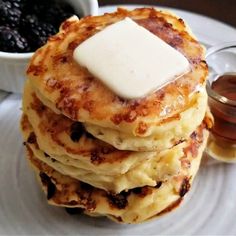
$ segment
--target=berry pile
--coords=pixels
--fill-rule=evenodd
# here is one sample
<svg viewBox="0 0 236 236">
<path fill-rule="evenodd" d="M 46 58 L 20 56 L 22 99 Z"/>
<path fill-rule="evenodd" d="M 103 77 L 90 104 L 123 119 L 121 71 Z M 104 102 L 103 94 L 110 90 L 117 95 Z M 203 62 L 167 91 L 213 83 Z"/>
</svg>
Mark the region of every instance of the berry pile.
<svg viewBox="0 0 236 236">
<path fill-rule="evenodd" d="M 9 52 L 32 52 L 46 43 L 48 37 L 55 34 L 58 30 L 61 23 L 66 19 L 75 14 L 74 9 L 67 3 L 61 1 L 53 0 L 0 0 L 0 51 Z"/>
</svg>

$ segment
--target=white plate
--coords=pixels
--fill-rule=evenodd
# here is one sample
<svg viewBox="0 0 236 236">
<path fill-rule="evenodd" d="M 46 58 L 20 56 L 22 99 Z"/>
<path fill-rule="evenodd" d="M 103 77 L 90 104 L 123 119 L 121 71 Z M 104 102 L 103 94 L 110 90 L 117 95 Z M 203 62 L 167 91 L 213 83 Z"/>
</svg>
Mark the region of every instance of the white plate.
<svg viewBox="0 0 236 236">
<path fill-rule="evenodd" d="M 223 164 L 212 166 L 202 167 L 192 189 L 184 203 L 181 207 L 174 212 L 157 220 L 138 225 L 120 225 L 113 223 L 106 219 L 102 218 L 91 218 L 83 215 L 79 216 L 70 216 L 62 209 L 54 207 L 48 205 L 44 196 L 38 186 L 33 173 L 29 168 L 24 158 L 22 141 L 18 129 L 18 125 L 20 114 L 20 98 L 16 95 L 11 95 L 0 104 L 0 185 L 1 189 L 0 198 L 0 235 L 85 235 L 169 235 L 191 234 L 196 235 L 236 235 L 236 226 L 235 222 L 236 214 L 236 187 L 235 183 L 236 175 L 236 166 Z M 187 19 L 193 30 L 205 44 L 213 44 L 225 41 L 231 41 L 236 38 L 236 30 L 221 23 L 205 17 L 181 11 L 176 11 L 182 18 Z M 106 7 L 101 10 L 102 12 L 113 10 L 112 8 Z M 205 33 L 201 35 L 201 30 Z"/>
</svg>

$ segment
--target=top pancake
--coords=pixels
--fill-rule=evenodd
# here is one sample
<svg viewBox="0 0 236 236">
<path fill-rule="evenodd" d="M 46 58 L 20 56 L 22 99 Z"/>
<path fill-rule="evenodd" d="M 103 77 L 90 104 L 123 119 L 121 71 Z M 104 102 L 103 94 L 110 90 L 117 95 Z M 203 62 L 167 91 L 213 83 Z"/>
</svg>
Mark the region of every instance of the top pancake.
<svg viewBox="0 0 236 236">
<path fill-rule="evenodd" d="M 178 114 L 189 106 L 197 93 L 201 88 L 205 86 L 205 81 L 207 74 L 207 66 L 204 61 L 204 49 L 194 38 L 189 31 L 183 20 L 169 13 L 159 11 L 149 8 L 143 8 L 130 11 L 119 8 L 117 12 L 94 17 L 86 17 L 80 20 L 73 18 L 63 23 L 58 34 L 50 38 L 46 45 L 36 51 L 28 67 L 27 74 L 34 89 L 40 99 L 54 110 L 65 115 L 73 120 L 93 124 L 118 130 L 122 132 L 136 136 L 145 137 L 151 135 L 153 131 L 152 127 L 163 122 L 168 122 L 170 118 L 178 119 Z M 109 25 L 125 18 L 129 17 L 179 51 L 189 60 L 192 71 L 152 94 L 144 98 L 133 100 L 123 100 L 113 93 L 98 80 L 91 75 L 88 71 L 73 60 L 73 52 L 76 47 L 85 40 L 105 28 Z"/>
</svg>

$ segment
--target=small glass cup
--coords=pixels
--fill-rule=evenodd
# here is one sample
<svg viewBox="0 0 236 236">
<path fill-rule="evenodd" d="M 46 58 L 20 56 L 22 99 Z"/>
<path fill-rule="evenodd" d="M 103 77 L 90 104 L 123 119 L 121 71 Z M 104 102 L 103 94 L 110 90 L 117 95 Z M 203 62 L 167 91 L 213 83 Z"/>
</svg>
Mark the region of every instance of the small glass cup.
<svg viewBox="0 0 236 236">
<path fill-rule="evenodd" d="M 207 90 L 209 98 L 209 106 L 211 111 L 214 118 L 214 125 L 210 135 L 206 151 L 208 155 L 218 160 L 232 163 L 236 163 L 236 41 L 234 42 L 221 44 L 208 49 L 206 57 L 206 60 L 209 67 L 209 78 L 207 82 Z"/>
</svg>

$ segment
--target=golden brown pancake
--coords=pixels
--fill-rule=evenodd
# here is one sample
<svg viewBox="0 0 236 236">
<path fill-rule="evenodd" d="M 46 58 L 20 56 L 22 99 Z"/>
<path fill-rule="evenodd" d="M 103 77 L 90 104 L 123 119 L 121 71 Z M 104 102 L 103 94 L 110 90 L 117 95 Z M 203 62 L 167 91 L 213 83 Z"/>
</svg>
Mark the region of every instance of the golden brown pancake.
<svg viewBox="0 0 236 236">
<path fill-rule="evenodd" d="M 204 90 L 207 73 L 207 68 L 204 58 L 204 49 L 191 34 L 182 19 L 167 13 L 150 8 L 142 8 L 129 11 L 119 8 L 117 12 L 94 17 L 89 16 L 80 20 L 73 18 L 63 23 L 58 34 L 50 38 L 47 44 L 38 50 L 36 52 L 31 60 L 27 71 L 27 75 L 38 97 L 53 110 L 63 114 L 73 120 L 95 125 L 106 128 L 114 129 L 135 137 L 146 137 L 154 135 L 156 131 L 155 127 L 160 126 L 171 121 L 180 119 L 180 113 L 192 106 L 200 90 Z M 133 100 L 124 100 L 113 93 L 84 68 L 73 60 L 73 52 L 76 47 L 85 40 L 103 29 L 109 25 L 125 18 L 129 17 L 179 51 L 189 60 L 192 71 L 152 94 L 144 98 Z"/>
<path fill-rule="evenodd" d="M 194 132 L 201 123 L 205 115 L 207 106 L 207 95 L 206 90 L 198 93 L 195 97 L 195 99 L 189 107 L 185 110 L 178 114 L 179 119 L 170 119 L 166 122 L 161 123 L 151 128 L 154 134 L 150 136 L 146 137 L 137 137 L 114 129 L 101 127 L 100 126 L 86 123 L 84 125 L 87 131 L 97 138 L 105 142 L 110 144 L 120 150 L 148 151 L 160 151 L 171 148 L 181 141 L 188 139 L 190 135 Z"/>
<path fill-rule="evenodd" d="M 155 186 L 157 182 L 165 181 L 172 177 L 179 174 L 185 166 L 191 162 L 191 160 L 197 156 L 199 147 L 204 141 L 204 124 L 199 128 L 186 143 L 182 143 L 171 149 L 160 153 L 156 153 L 152 158 L 144 158 L 140 159 L 136 158 L 136 164 L 133 168 L 128 168 L 126 172 L 120 173 L 109 173 L 107 166 L 96 164 L 90 170 L 89 166 L 84 167 L 83 161 L 79 159 L 75 160 L 69 156 L 61 156 L 50 154 L 50 155 L 45 151 L 40 149 L 37 142 L 38 138 L 33 131 L 25 115 L 22 120 L 22 132 L 24 135 L 24 140 L 33 152 L 35 157 L 44 162 L 62 174 L 66 175 L 92 185 L 92 186 L 116 193 L 133 188 L 145 186 Z M 129 165 L 129 158 L 121 164 L 124 169 L 126 164 Z M 110 169 L 116 168 L 116 161 L 110 164 Z M 88 162 L 91 159 L 85 156 L 81 156 L 82 160 L 88 158 Z M 99 166 L 99 168 L 95 169 Z"/>
<path fill-rule="evenodd" d="M 205 142 L 199 147 L 198 154 L 191 162 L 188 168 L 179 174 L 164 182 L 160 182 L 154 187 L 144 186 L 146 187 L 132 189 L 126 192 L 124 191 L 119 194 L 113 194 L 91 186 L 67 176 L 61 174 L 43 162 L 34 157 L 33 153 L 29 147 L 27 152 L 29 161 L 36 172 L 39 178 L 49 203 L 50 204 L 63 207 L 76 208 L 81 208 L 87 214 L 94 216 L 105 216 L 117 222 L 124 223 L 139 223 L 149 219 L 163 214 L 172 210 L 180 204 L 184 196 L 189 190 L 199 166 L 203 149 L 206 142 Z"/>
<path fill-rule="evenodd" d="M 186 155 L 185 150 L 191 147 L 194 151 L 203 141 L 203 130 L 206 124 L 202 124 L 188 139 L 183 141 L 171 148 L 160 152 L 140 152 L 120 151 L 107 144 L 88 135 L 81 124 L 73 121 L 62 115 L 56 114 L 42 103 L 36 96 L 30 85 L 26 83 L 24 96 L 23 98 L 24 102 L 23 109 L 24 113 L 21 124 L 21 129 L 24 139 L 28 144 L 37 158 L 51 166 L 62 174 L 67 175 L 96 187 L 117 193 L 132 188 L 146 186 L 155 186 L 157 182 L 163 181 L 180 172 L 183 158 Z M 195 155 L 191 154 L 188 161 Z"/>
<path fill-rule="evenodd" d="M 93 216 L 105 216 L 115 221 L 123 223 L 139 223 L 168 212 L 178 206 L 189 189 L 199 167 L 202 154 L 207 142 L 208 130 L 212 125 L 212 120 L 207 110 L 207 96 L 205 88 L 205 83 L 208 71 L 204 58 L 204 49 L 197 41 L 183 20 L 168 12 L 159 11 L 152 8 L 141 8 L 130 11 L 120 8 L 116 12 L 93 17 L 89 16 L 80 20 L 76 17 L 70 18 L 61 25 L 59 33 L 49 39 L 46 45 L 36 51 L 29 64 L 27 71 L 27 80 L 23 97 L 23 113 L 21 121 L 21 129 L 27 150 L 27 156 L 39 179 L 49 203 L 57 206 L 82 209 L 86 214 Z M 148 96 L 139 99 L 127 100 L 120 98 L 106 87 L 85 68 L 74 61 L 73 54 L 76 47 L 87 39 L 108 26 L 125 18 L 130 17 L 138 24 L 151 32 L 179 51 L 188 59 L 191 69 L 188 73 Z"/>
</svg>

